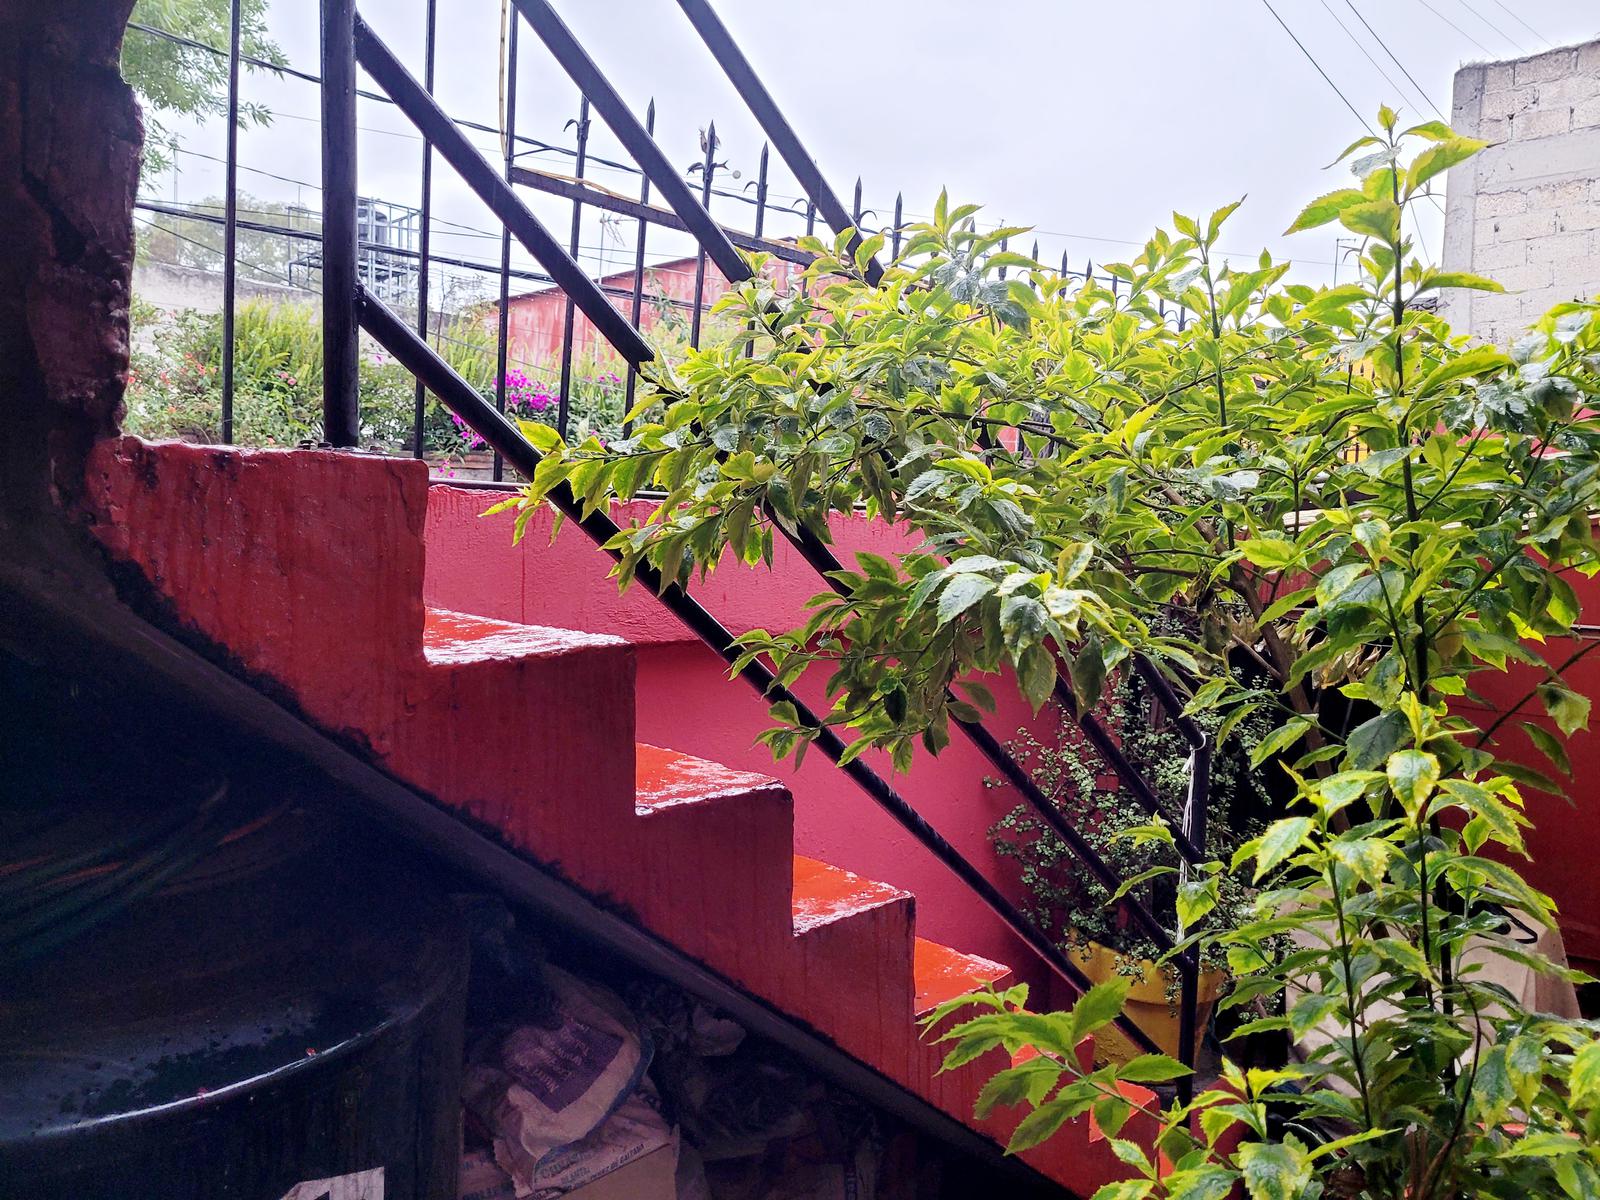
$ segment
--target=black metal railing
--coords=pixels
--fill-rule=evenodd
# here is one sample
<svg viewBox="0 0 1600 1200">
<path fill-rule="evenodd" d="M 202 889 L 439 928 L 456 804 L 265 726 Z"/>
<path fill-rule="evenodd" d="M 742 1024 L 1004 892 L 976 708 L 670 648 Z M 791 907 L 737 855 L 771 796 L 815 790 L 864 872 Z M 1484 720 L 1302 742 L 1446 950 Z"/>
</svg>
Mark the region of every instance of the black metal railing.
<svg viewBox="0 0 1600 1200">
<path fill-rule="evenodd" d="M 239 162 L 240 69 L 249 67 L 321 87 L 322 74 L 242 53 L 234 37 L 223 47 L 141 21 L 129 24 L 134 36 L 163 40 L 193 53 L 213 55 L 227 65 L 229 129 L 224 157 L 216 158 L 186 146 L 174 152 L 223 165 L 223 202 L 213 205 L 142 196 L 136 202 L 140 222 L 221 266 L 221 412 L 215 435 L 224 444 L 235 440 L 234 318 L 240 268 L 251 277 L 308 290 L 321 266 L 321 233 L 285 221 L 281 213 L 254 212 L 239 205 L 238 172 L 253 172 L 273 184 L 315 191 L 318 184 Z M 698 338 L 709 300 L 704 281 L 722 265 L 699 246 L 693 254 L 694 291 L 686 298 L 648 284 L 664 264 L 651 264 L 645 252 L 650 229 L 692 232 L 674 208 L 651 204 L 652 178 L 634 161 L 596 154 L 589 136 L 589 96 L 581 90 L 571 145 L 531 136 L 517 128 L 518 24 L 510 26 L 506 113 L 500 127 L 452 115 L 452 121 L 465 135 L 492 134 L 502 142 L 501 174 L 514 184 L 572 204 L 568 254 L 577 260 L 584 217 L 591 211 L 636 222 L 635 250 L 626 283 L 600 281 L 613 300 L 627 298 L 629 319 L 637 327 L 646 305 L 681 313 L 694 341 Z M 515 356 L 506 333 L 512 310 L 511 284 L 555 285 L 545 271 L 512 264 L 514 240 L 506 228 L 494 233 L 436 217 L 432 181 L 434 145 L 423 138 L 415 246 L 361 236 L 361 269 L 378 264 L 398 278 L 415 278 L 416 327 L 439 346 L 449 341 L 447 331 L 429 325 L 434 271 L 491 281 L 497 292 L 493 390 L 498 408 L 507 407 L 506 372 L 547 373 L 559 408 L 551 415 L 565 436 L 572 420 L 576 310 L 567 303 L 554 362 Z M 786 164 L 799 164 L 795 176 L 803 196 L 791 199 L 775 192 L 769 177 L 769 144 L 759 148 L 757 178 L 734 187 L 741 172 L 717 158 L 724 150 L 710 121 L 703 160 L 689 168 L 702 210 L 718 205 L 749 210 L 751 233 L 729 228 L 723 232 L 730 243 L 801 267 L 811 260 L 788 237 L 768 230 L 787 221 L 791 233 L 814 232 L 818 215 L 831 228 L 851 227 L 885 234 L 892 254 L 899 253 L 906 221 L 904 197 L 896 194 L 889 223 L 864 206 L 864 185 L 858 176 L 849 210 L 831 192 L 810 194 L 824 184 L 775 104 L 766 96 L 758 112 Z M 418 384 L 406 447 L 416 456 L 449 460 L 451 446 L 426 442 L 427 391 Z M 249 233 L 253 246 L 270 236 L 303 250 L 287 268 L 245 260 L 236 239 L 239 233 Z M 434 226 L 447 235 L 496 241 L 499 261 L 437 252 Z M 428 0 L 424 15 L 422 92 L 433 92 L 437 35 L 436 0 Z M 639 199 L 626 198 L 584 178 L 590 167 L 637 176 Z M 1074 267 L 1063 250 L 1059 270 L 1118 291 L 1124 284 L 1087 260 Z M 637 371 L 626 367 L 623 412 L 632 407 L 637 385 Z M 393 106 L 386 91 L 355 87 L 359 99 Z M 716 31 L 715 15 L 686 9 L 698 28 Z M 218 230 L 223 234 L 220 250 L 192 234 Z M 654 143 L 654 101 L 648 107 L 644 133 Z M 759 89 L 759 82 L 746 63 L 737 78 Z M 563 171 L 540 166 L 552 157 L 569 159 Z M 502 463 L 494 463 L 493 479 L 502 479 Z M 724 33 L 717 49 L 734 46 Z M 1170 310 L 1181 326 L 1188 314 Z M 533 17 L 545 6 L 527 5 Z M 1030 256 L 1041 258 L 1037 240 Z"/>
<path fill-rule="evenodd" d="M 411 372 L 417 383 L 415 449 L 421 456 L 424 395 L 430 392 L 495 451 L 497 479 L 503 465 L 530 479 L 541 457 L 506 414 L 508 280 L 526 277 L 553 283 L 564 295 L 559 424 L 567 432 L 576 318 L 580 313 L 628 366 L 627 395 L 631 408 L 639 370 L 654 354 L 642 334 L 647 229 L 652 225 L 692 234 L 696 244 L 695 292 L 689 304 L 693 340 L 698 338 L 707 267 L 738 284 L 754 273 L 739 249 L 762 251 L 793 263 L 810 261 L 796 246 L 766 233 L 772 209 L 766 146 L 753 195 L 715 187 L 717 139 L 710 125 L 696 190 L 668 160 L 656 143 L 654 105 L 641 123 L 546 0 L 516 0 L 508 50 L 514 56 L 523 20 L 581 90 L 573 175 L 533 171 L 517 161 L 516 146 L 554 147 L 516 133 L 514 84 L 508 89 L 504 157 L 498 170 L 433 96 L 435 5 L 428 3 L 424 79 L 419 82 L 357 13 L 354 0 L 322 0 L 322 231 L 284 231 L 320 245 L 324 347 L 324 438 L 333 447 L 354 447 L 359 439 L 359 340 L 362 330 Z M 477 195 L 501 223 L 498 376 L 493 402 L 452 368 L 428 340 L 428 265 L 445 260 L 432 253 L 428 238 L 434 154 Z M 360 279 L 358 264 L 364 244 L 358 225 L 356 97 L 376 98 L 394 105 L 424 138 L 421 243 L 409 253 L 418 264 L 418 321 L 410 324 Z M 1055 973 L 1081 992 L 1089 983 L 1073 959 L 862 758 L 844 760 L 848 744 L 759 661 L 739 672 L 768 702 L 788 701 L 816 735 L 814 744 L 902 827 L 935 856 Z M 677 1 L 801 188 L 808 232 L 818 219 L 854 244 L 865 230 L 860 181 L 847 211 L 706 0 Z M 1183 871 L 1204 860 L 1211 746 L 1203 730 L 1183 715 L 1183 699 L 1155 665 L 1138 659 L 1136 667 L 1192 749 L 1189 784 L 1175 838 Z M 982 722 L 958 722 L 960 730 L 1110 893 L 1124 882 Z M 631 288 L 605 287 L 578 264 L 582 210 L 585 206 L 638 221 Z M 741 656 L 732 634 L 685 589 L 641 566 L 637 576 L 682 623 L 730 664 Z M 1055 695 L 1136 800 L 1154 816 L 1161 800 L 1094 714 L 1079 711 L 1067 680 L 1060 679 Z M 597 115 L 629 154 L 640 181 L 637 202 L 587 182 L 591 115 Z M 1198 956 L 1188 947 L 1173 959 L 1180 978 L 1180 1059 L 1195 1062 Z M 1130 890 L 1118 903 L 1163 953 L 1185 935 L 1174 912 L 1169 926 Z M 572 204 L 571 232 L 564 245 L 517 195 L 519 185 Z M 602 548 L 619 532 L 608 513 L 583 513 L 576 497 L 561 487 L 550 500 Z M 801 557 L 828 582 L 842 565 L 825 542 L 803 530 L 788 536 Z M 713 196 L 747 202 L 753 209 L 753 234 L 726 229 L 709 211 Z M 1146 1032 L 1124 1016 L 1118 1028 L 1143 1051 L 1157 1048 Z M 511 269 L 512 238 L 539 264 L 537 272 Z M 897 196 L 889 245 L 898 252 L 904 204 Z M 234 229 L 245 227 L 231 203 L 223 216 L 230 246 Z M 380 90 L 357 90 L 358 64 Z M 230 280 L 224 311 L 231 328 L 233 298 Z M 158 213 L 177 207 L 145 202 Z"/>
</svg>

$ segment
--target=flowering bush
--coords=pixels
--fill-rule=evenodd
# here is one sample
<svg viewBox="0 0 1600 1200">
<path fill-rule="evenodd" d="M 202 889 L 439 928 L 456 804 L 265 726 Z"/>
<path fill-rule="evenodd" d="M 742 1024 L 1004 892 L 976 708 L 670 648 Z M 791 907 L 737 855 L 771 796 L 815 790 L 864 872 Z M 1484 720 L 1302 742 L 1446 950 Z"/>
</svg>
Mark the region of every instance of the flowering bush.
<svg viewBox="0 0 1600 1200">
<path fill-rule="evenodd" d="M 235 319 L 234 442 L 245 445 L 290 447 L 321 440 L 322 402 L 322 343 L 320 318 L 310 305 L 248 300 L 238 305 Z M 132 312 L 133 349 L 125 398 L 125 429 L 142 436 L 208 442 L 221 441 L 221 316 L 189 310 L 167 313 L 136 300 Z M 364 345 L 360 376 L 360 400 L 363 443 L 386 451 L 409 452 L 414 442 L 415 382 L 407 370 L 374 346 Z M 442 351 L 458 372 L 483 389 L 492 355 L 480 322 L 463 319 L 440 337 Z M 461 447 L 442 405 L 430 394 L 425 397 L 423 429 L 424 451 L 444 456 Z"/>
<path fill-rule="evenodd" d="M 584 439 L 592 434 L 602 445 L 621 436 L 625 390 L 622 378 L 613 372 L 573 379 L 568 419 L 570 434 Z M 507 370 L 504 378 L 505 408 L 507 415 L 515 421 L 535 423 L 555 429 L 559 421 L 559 383 L 555 378 L 545 379 L 530 376 L 525 370 Z M 488 444 L 457 415 L 451 412 L 450 419 L 465 450 L 474 451 L 485 450 Z M 491 389 L 485 397 L 495 398 Z"/>
</svg>

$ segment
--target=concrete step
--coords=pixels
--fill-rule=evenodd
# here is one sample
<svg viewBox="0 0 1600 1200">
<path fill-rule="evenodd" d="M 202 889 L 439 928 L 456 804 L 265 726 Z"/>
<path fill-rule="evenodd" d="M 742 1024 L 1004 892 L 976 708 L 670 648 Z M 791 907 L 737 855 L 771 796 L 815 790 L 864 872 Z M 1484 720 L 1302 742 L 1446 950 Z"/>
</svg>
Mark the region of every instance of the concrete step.
<svg viewBox="0 0 1600 1200">
<path fill-rule="evenodd" d="M 789 957 L 793 837 L 792 801 L 787 790 L 773 779 L 641 743 L 636 748 L 634 851 L 614 860 L 604 889 L 636 914 L 641 923 L 744 986 L 771 999 L 781 987 Z"/>
<path fill-rule="evenodd" d="M 426 469 L 418 462 L 352 454 L 239 450 L 123 439 L 104 442 L 91 458 L 86 500 L 93 531 L 125 570 L 126 592 L 321 728 L 363 747 L 382 768 L 499 834 L 515 850 L 631 911 L 640 924 L 834 1041 L 841 1048 L 951 1115 L 1004 1141 L 1020 1113 L 974 1123 L 971 1107 L 984 1082 L 1008 1062 L 999 1051 L 953 1072 L 939 1071 L 947 1047 L 924 1039 L 916 1019 L 946 999 L 1011 977 L 1007 967 L 915 936 L 915 899 L 907 892 L 793 853 L 793 811 L 788 791 L 770 778 L 635 742 L 634 653 L 621 639 L 477 617 L 422 604 Z M 1084 1119 L 1028 1158 L 1084 1196 L 1118 1170 Z"/>
</svg>

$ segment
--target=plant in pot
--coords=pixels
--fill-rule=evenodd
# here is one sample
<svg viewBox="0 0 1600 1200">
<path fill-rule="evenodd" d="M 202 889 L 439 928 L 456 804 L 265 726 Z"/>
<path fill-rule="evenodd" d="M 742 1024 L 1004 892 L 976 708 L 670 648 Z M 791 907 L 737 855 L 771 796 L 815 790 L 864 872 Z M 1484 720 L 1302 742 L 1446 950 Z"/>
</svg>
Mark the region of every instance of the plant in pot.
<svg viewBox="0 0 1600 1200">
<path fill-rule="evenodd" d="M 997 853 L 1016 861 L 1025 914 L 1075 959 L 1093 984 L 1121 977 L 1130 981 L 1125 1011 L 1170 1054 L 1178 1053 L 1178 976 L 1158 948 L 1027 804 L 1019 804 L 989 831 Z M 1177 908 L 1179 859 L 1169 846 L 1142 841 L 1136 833 L 1151 820 L 1075 722 L 1064 716 L 1054 737 L 1047 742 L 1022 729 L 1010 748 L 1075 829 L 1122 878 L 1143 880 L 1135 886 L 1140 899 L 1155 914 L 1167 919 Z M 1143 681 L 1133 672 L 1119 672 L 1109 683 L 1099 711 L 1124 754 L 1160 799 L 1163 819 L 1179 827 L 1187 783 L 1188 745 Z M 1267 718 L 1253 714 L 1230 730 L 1213 754 L 1207 850 L 1223 859 L 1262 830 L 1254 815 L 1270 803 L 1249 763 L 1249 754 L 1271 727 Z M 1233 930 L 1249 918 L 1251 894 L 1234 874 L 1220 874 L 1217 903 L 1189 932 Z M 1201 956 L 1199 1027 L 1204 1028 L 1229 979 L 1224 948 L 1208 943 Z M 1112 1029 L 1096 1041 L 1096 1052 L 1106 1061 L 1124 1061 L 1138 1052 Z M 1214 741 L 1222 721 L 1212 713 L 1200 713 L 1196 721 Z M 1052 1003 L 1070 1003 L 1070 995 L 1052 995 Z"/>
</svg>

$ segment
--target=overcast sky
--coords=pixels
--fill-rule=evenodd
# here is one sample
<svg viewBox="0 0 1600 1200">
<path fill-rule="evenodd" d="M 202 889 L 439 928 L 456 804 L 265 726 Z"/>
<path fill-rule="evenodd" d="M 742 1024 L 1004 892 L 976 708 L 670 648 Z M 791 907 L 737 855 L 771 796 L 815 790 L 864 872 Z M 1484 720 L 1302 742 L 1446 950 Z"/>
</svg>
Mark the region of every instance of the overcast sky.
<svg viewBox="0 0 1600 1200">
<path fill-rule="evenodd" d="M 726 22 L 837 190 L 847 198 L 859 174 L 868 206 L 886 221 L 901 190 L 909 213 L 925 214 L 942 185 L 958 200 L 983 203 L 987 219 L 1034 226 L 1046 260 L 1122 258 L 1175 208 L 1199 213 L 1248 194 L 1224 242 L 1231 253 L 1291 256 L 1304 279 L 1327 279 L 1338 251 L 1332 232 L 1279 236 L 1305 199 L 1345 183 L 1327 161 L 1362 131 L 1360 122 L 1274 17 L 1274 9 L 1363 117 L 1387 101 L 1418 121 L 1448 114 L 1453 73 L 1464 62 L 1511 57 L 1600 37 L 1600 4 L 1585 0 L 1270 0 L 962 0 L 713 0 Z M 655 96 L 659 138 L 672 161 L 686 167 L 700 158 L 699 130 L 714 118 L 722 144 L 719 181 L 737 189 L 754 178 L 761 134 L 672 0 L 555 0 L 557 8 L 638 113 Z M 241 187 L 257 198 L 318 203 L 318 181 L 317 96 L 310 84 L 257 73 L 245 76 L 245 94 L 273 110 L 273 123 L 241 136 Z M 494 126 L 498 120 L 500 8 L 499 0 L 448 0 L 440 5 L 437 94 L 450 112 Z M 421 143 L 391 106 L 361 103 L 360 179 L 363 192 L 405 205 L 418 203 Z M 577 92 L 530 32 L 523 30 L 518 76 L 518 132 L 569 146 Z M 490 263 L 498 259 L 498 226 L 446 168 L 435 167 L 435 250 Z M 185 127 L 181 171 L 156 180 L 152 195 L 195 202 L 221 191 L 221 168 L 201 155 L 221 155 L 224 127 Z M 367 0 L 362 13 L 416 74 L 421 75 L 423 0 Z M 294 66 L 318 70 L 317 0 L 272 0 L 269 29 Z M 581 236 L 591 268 L 632 262 L 633 226 L 589 218 Z M 535 205 L 564 241 L 571 216 L 564 203 Z M 1426 211 L 1420 223 L 1425 254 L 1437 254 L 1440 214 Z M 528 165 L 570 174 L 571 158 L 548 153 L 529 156 Z M 596 167 L 594 180 L 632 194 L 635 179 Z M 615 159 L 623 154 L 597 121 L 592 152 Z M 717 212 L 731 224 L 748 226 L 749 208 L 725 201 Z M 773 193 L 798 196 L 794 180 L 775 163 Z M 499 159 L 494 134 L 473 137 Z M 680 244 L 653 233 L 652 244 L 665 252 Z"/>
</svg>

